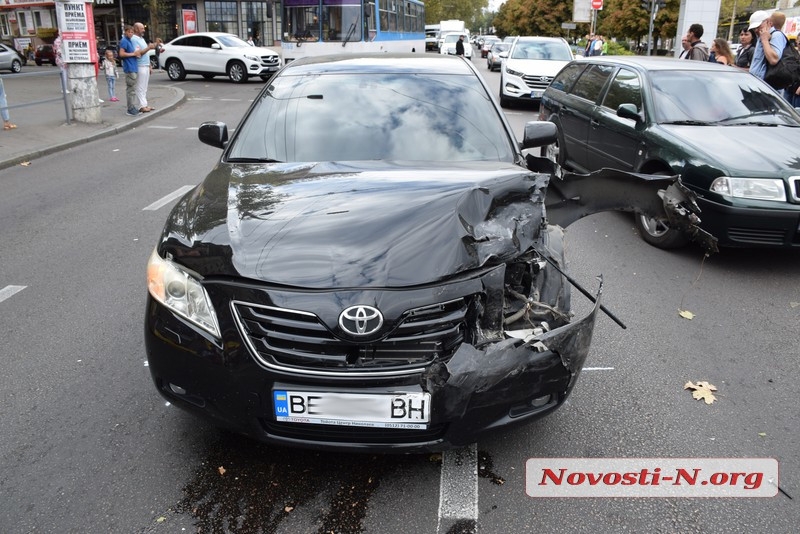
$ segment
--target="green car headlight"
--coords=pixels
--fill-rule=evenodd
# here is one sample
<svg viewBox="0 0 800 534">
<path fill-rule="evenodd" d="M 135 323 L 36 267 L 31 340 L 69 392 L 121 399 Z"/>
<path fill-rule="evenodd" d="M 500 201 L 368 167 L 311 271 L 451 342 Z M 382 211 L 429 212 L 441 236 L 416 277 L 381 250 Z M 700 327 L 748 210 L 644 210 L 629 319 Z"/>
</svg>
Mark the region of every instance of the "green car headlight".
<svg viewBox="0 0 800 534">
<path fill-rule="evenodd" d="M 713 181 L 710 187 L 711 191 L 722 195 L 731 197 L 757 200 L 786 201 L 786 196 L 784 182 L 779 179 L 731 178 L 733 177 L 719 177 Z"/>
<path fill-rule="evenodd" d="M 221 338 L 214 309 L 207 292 L 195 277 L 170 260 L 162 259 L 155 249 L 149 258 L 147 273 L 148 290 L 152 297 L 177 314 L 216 337 Z"/>
</svg>

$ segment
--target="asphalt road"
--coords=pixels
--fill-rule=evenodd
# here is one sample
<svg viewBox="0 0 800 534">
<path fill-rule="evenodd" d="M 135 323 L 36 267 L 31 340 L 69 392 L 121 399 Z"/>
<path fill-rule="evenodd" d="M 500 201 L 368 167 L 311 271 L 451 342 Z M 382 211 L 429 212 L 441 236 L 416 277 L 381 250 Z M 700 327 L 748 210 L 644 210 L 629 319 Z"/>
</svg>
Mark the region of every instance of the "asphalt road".
<svg viewBox="0 0 800 534">
<path fill-rule="evenodd" d="M 214 164 L 220 152 L 197 141 L 195 128 L 204 120 L 220 120 L 235 126 L 262 83 L 241 85 L 191 78 L 179 84 L 189 97 L 181 107 L 134 130 L 0 172 L 0 474 L 0 533 L 342 532 L 397 533 L 469 532 L 473 525 L 463 518 L 474 513 L 478 532 L 796 532 L 800 517 L 800 485 L 798 332 L 800 325 L 799 252 L 726 250 L 706 260 L 697 248 L 665 253 L 640 241 L 627 214 L 605 214 L 588 217 L 567 229 L 571 275 L 591 290 L 599 274 L 604 280 L 603 302 L 627 324 L 625 331 L 604 316 L 599 320 L 587 366 L 568 403 L 548 418 L 477 443 L 476 466 L 451 454 L 410 456 L 345 455 L 280 449 L 220 431 L 166 404 L 151 384 L 142 342 L 145 293 L 145 266 L 172 203 L 156 209 L 144 209 L 184 186 L 196 185 Z M 770 498 L 529 498 L 525 492 L 525 464 L 529 458 L 776 458 L 780 466 L 780 494 Z M 702 379 L 718 386 L 717 401 L 710 406 L 693 399 L 683 384 Z M 521 107 L 505 111 L 517 135 L 537 111 Z M 499 87 L 499 78 L 477 57 L 474 61 L 493 89 Z M 452 514 L 457 501 L 466 507 L 467 515 Z M 680 309 L 695 313 L 692 321 L 677 315 Z M 589 305 L 574 291 L 579 308 Z M 150 83 L 173 83 L 156 75 Z"/>
</svg>

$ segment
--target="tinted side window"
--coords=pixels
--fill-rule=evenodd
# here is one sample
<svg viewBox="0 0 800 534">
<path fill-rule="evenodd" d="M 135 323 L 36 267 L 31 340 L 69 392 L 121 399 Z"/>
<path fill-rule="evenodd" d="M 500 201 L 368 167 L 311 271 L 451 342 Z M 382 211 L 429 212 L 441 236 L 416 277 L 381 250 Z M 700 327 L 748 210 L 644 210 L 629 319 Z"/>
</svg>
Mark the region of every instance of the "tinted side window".
<svg viewBox="0 0 800 534">
<path fill-rule="evenodd" d="M 593 102 L 596 102 L 606 82 L 614 70 L 614 67 L 603 65 L 593 65 L 585 70 L 578 80 L 573 89 L 572 94 L 589 100 Z"/>
<path fill-rule="evenodd" d="M 203 48 L 211 48 L 212 44 L 214 44 L 216 41 L 210 37 L 206 36 L 202 36 L 201 38 L 200 36 L 200 43 L 196 46 L 199 46 Z"/>
<path fill-rule="evenodd" d="M 555 77 L 550 86 L 551 87 L 567 92 L 569 92 L 573 85 L 585 68 L 586 64 L 577 63 L 568 65 Z"/>
<path fill-rule="evenodd" d="M 614 78 L 611 83 L 602 105 L 607 108 L 616 111 L 620 104 L 629 103 L 636 105 L 638 111 L 642 112 L 642 107 L 641 88 L 640 81 L 636 73 L 627 69 L 621 69 Z"/>
</svg>

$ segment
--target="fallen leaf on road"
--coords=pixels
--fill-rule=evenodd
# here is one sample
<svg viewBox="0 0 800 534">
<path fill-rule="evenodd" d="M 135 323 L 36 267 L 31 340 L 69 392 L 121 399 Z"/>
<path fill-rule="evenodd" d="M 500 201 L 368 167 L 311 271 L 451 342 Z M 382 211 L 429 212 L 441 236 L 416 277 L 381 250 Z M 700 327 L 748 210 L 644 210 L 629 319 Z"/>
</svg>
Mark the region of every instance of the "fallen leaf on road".
<svg viewBox="0 0 800 534">
<path fill-rule="evenodd" d="M 226 471 L 224 467 L 223 466 L 219 466 L 218 469 L 220 475 L 224 475 Z"/>
<path fill-rule="evenodd" d="M 284 509 L 284 510 L 286 513 L 291 512 L 294 508 L 291 506 L 286 506 Z"/>
<path fill-rule="evenodd" d="M 30 166 L 31 164 L 31 162 L 29 161 L 25 161 L 20 163 L 21 166 Z"/>
<path fill-rule="evenodd" d="M 684 390 L 692 390 L 692 395 L 695 400 L 703 400 L 707 404 L 712 404 L 716 399 L 712 392 L 718 390 L 715 386 L 706 381 L 698 381 L 696 385 L 690 381 L 684 385 Z"/>
<path fill-rule="evenodd" d="M 681 310 L 679 313 L 680 316 L 686 319 L 691 320 L 696 316 L 691 311 Z"/>
</svg>

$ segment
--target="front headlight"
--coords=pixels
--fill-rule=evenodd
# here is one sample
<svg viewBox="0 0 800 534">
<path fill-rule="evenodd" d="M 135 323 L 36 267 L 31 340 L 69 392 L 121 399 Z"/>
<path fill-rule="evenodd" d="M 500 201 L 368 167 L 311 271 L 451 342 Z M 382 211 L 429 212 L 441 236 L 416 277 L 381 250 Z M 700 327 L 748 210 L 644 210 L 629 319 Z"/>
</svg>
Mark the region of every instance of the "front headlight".
<svg viewBox="0 0 800 534">
<path fill-rule="evenodd" d="M 521 72 L 516 71 L 506 67 L 506 73 L 508 73 L 508 74 L 520 77 L 523 77 L 524 74 Z"/>
<path fill-rule="evenodd" d="M 733 177 L 719 177 L 713 181 L 710 187 L 711 191 L 725 196 L 757 200 L 786 201 L 786 195 L 783 181 L 779 179 L 731 178 Z"/>
<path fill-rule="evenodd" d="M 152 297 L 171 310 L 216 337 L 220 337 L 215 311 L 207 293 L 200 283 L 189 273 L 173 262 L 162 258 L 154 250 L 148 262 L 147 274 L 148 290 Z"/>
<path fill-rule="evenodd" d="M 260 62 L 260 58 L 258 56 L 247 54 L 246 55 L 245 53 L 244 58 L 249 60 L 253 62 L 259 63 Z"/>
</svg>

